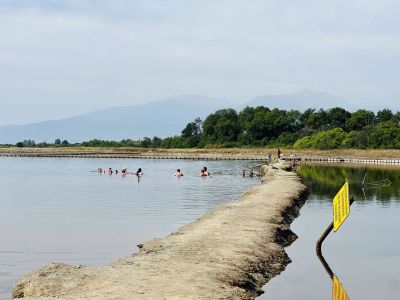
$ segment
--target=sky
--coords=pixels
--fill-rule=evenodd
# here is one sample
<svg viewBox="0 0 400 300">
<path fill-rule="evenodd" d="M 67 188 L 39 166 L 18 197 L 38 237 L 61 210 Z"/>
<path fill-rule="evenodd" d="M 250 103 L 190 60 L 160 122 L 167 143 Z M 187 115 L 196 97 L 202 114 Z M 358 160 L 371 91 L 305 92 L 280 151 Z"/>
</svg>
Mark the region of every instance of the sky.
<svg viewBox="0 0 400 300">
<path fill-rule="evenodd" d="M 183 94 L 198 94 L 239 103 L 261 95 L 289 93 L 304 89 L 310 89 L 326 92 L 360 106 L 373 108 L 392 107 L 400 101 L 400 86 L 397 81 L 400 68 L 400 2 L 380 0 L 360 1 L 337 1 L 199 0 L 171 0 L 167 1 L 141 0 L 0 0 L 0 124 L 20 124 L 75 115 L 106 107 L 138 104 Z"/>
</svg>

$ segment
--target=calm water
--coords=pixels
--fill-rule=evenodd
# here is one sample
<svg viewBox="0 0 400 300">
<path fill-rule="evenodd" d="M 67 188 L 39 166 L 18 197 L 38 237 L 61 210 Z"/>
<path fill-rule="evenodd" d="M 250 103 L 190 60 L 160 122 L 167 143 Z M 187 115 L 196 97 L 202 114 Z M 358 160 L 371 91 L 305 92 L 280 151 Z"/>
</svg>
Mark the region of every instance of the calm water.
<svg viewBox="0 0 400 300">
<path fill-rule="evenodd" d="M 296 219 L 292 225 L 292 230 L 299 236 L 298 240 L 285 250 L 293 261 L 281 275 L 271 280 L 264 289 L 266 293 L 258 298 L 263 300 L 296 299 L 332 299 L 332 281 L 323 268 L 315 253 L 315 244 L 321 234 L 332 220 L 332 211 L 331 207 L 332 199 L 347 177 L 350 181 L 350 193 L 356 196 L 356 201 L 351 207 L 351 214 L 336 234 L 331 233 L 324 243 L 322 251 L 325 259 L 342 284 L 350 299 L 400 299 L 400 235 L 398 231 L 400 227 L 400 169 L 368 169 L 367 183 L 375 182 L 380 180 L 389 179 L 393 182 L 389 187 L 371 188 L 366 190 L 364 195 L 361 185 L 366 169 L 362 168 L 315 167 L 300 167 L 299 172 L 312 193 L 302 209 L 300 217 Z"/>
<path fill-rule="evenodd" d="M 250 187 L 260 183 L 257 179 L 241 178 L 242 168 L 257 164 L 240 161 L 191 161 L 169 160 L 67 159 L 15 158 L 0 158 L 0 192 L 0 299 L 8 299 L 13 285 L 21 275 L 51 262 L 91 265 L 104 264 L 135 252 L 138 244 L 155 237 L 162 237 L 176 230 L 182 225 L 192 221 L 221 202 L 237 198 Z M 109 167 L 121 169 L 126 166 L 132 171 L 139 167 L 144 169 L 145 174 L 138 183 L 136 176 L 104 175 L 92 171 L 100 167 Z M 199 178 L 199 171 L 204 165 L 208 167 L 212 176 L 208 178 Z M 177 168 L 181 168 L 185 175 L 179 180 L 172 175 Z"/>
</svg>

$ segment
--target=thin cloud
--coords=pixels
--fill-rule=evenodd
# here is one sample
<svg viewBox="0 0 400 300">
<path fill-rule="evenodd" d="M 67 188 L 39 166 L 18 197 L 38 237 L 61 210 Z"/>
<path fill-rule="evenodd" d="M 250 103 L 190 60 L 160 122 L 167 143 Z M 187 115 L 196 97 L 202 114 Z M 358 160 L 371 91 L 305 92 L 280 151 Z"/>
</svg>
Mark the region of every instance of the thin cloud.
<svg viewBox="0 0 400 300">
<path fill-rule="evenodd" d="M 259 95 L 289 92 L 309 88 L 325 91 L 367 107 L 392 106 L 400 94 L 396 80 L 400 54 L 399 21 L 396 14 L 400 5 L 395 1 L 337 1 L 329 3 L 318 1 L 212 1 L 58 1 L 14 1 L 0 1 L 0 104 L 19 104 L 20 109 L 40 108 L 35 115 L 38 119 L 47 118 L 42 107 L 51 104 L 56 108 L 48 113 L 56 117 L 76 113 L 80 105 L 87 110 L 108 106 L 134 104 L 185 93 L 204 94 L 212 97 L 244 101 Z M 11 110 L 0 116 L 5 123 L 6 118 L 18 119 L 18 111 Z"/>
</svg>

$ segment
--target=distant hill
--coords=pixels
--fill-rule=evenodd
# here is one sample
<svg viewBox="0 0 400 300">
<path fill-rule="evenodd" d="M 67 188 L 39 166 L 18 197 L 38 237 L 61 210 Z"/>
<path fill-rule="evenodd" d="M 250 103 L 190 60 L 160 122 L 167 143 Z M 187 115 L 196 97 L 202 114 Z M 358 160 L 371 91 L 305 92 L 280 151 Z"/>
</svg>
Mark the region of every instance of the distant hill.
<svg viewBox="0 0 400 300">
<path fill-rule="evenodd" d="M 247 106 L 263 106 L 288 110 L 295 109 L 303 111 L 309 108 L 324 109 L 339 107 L 352 111 L 362 107 L 367 109 L 378 110 L 365 104 L 358 106 L 353 102 L 349 102 L 324 92 L 312 90 L 302 90 L 295 93 L 259 96 L 241 104 L 232 105 L 232 103 L 217 100 L 199 95 L 185 95 L 161 100 L 145 104 L 111 108 L 98 110 L 90 113 L 64 119 L 21 125 L 0 126 L 0 144 L 14 143 L 28 139 L 32 139 L 38 142 L 54 142 L 56 138 L 66 139 L 70 142 L 77 142 L 86 141 L 94 138 L 111 140 L 132 139 L 138 140 L 146 136 L 150 137 L 157 136 L 163 138 L 179 134 L 186 125 L 197 117 L 204 119 L 208 115 L 222 108 L 235 108 L 238 112 Z"/>
<path fill-rule="evenodd" d="M 333 96 L 327 93 L 318 91 L 310 90 L 301 90 L 301 91 L 289 94 L 270 95 L 260 96 L 254 98 L 245 104 L 244 106 L 265 106 L 271 108 L 276 108 L 288 110 L 295 109 L 303 111 L 309 108 L 313 108 L 318 109 L 322 108 L 326 109 L 339 106 L 348 110 L 352 110 L 355 108 L 346 101 L 342 99 Z"/>
<path fill-rule="evenodd" d="M 187 123 L 192 121 L 197 117 L 204 119 L 207 115 L 218 109 L 228 107 L 229 104 L 199 95 L 185 95 L 144 104 L 131 106 L 109 108 L 95 111 L 91 113 L 65 119 L 48 121 L 37 123 L 21 125 L 0 126 L 0 144 L 13 143 L 27 139 L 32 139 L 38 142 L 54 142 L 55 138 L 65 139 L 71 142 L 79 142 L 96 138 L 101 139 L 119 140 L 128 138 L 135 139 L 139 139 L 146 136 L 151 137 L 155 136 L 164 137 L 180 134 L 181 130 L 185 127 Z"/>
</svg>

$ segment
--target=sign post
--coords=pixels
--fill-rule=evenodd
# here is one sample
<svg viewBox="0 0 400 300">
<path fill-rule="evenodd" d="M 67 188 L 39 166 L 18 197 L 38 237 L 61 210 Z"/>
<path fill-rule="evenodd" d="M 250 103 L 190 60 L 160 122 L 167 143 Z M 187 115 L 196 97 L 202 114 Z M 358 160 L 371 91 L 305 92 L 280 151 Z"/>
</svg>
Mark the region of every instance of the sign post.
<svg viewBox="0 0 400 300">
<path fill-rule="evenodd" d="M 332 288 L 332 300 L 348 300 L 349 298 L 345 290 L 335 274 L 332 271 L 327 263 L 323 257 L 321 250 L 322 244 L 325 239 L 333 229 L 335 233 L 341 226 L 350 214 L 350 205 L 354 202 L 354 198 L 349 196 L 349 184 L 347 178 L 345 183 L 336 195 L 333 200 L 333 220 L 323 233 L 320 238 L 317 242 L 316 249 L 317 255 L 326 270 L 331 278 L 333 283 Z"/>
<path fill-rule="evenodd" d="M 349 297 L 336 275 L 332 271 L 328 264 L 325 260 L 322 254 L 321 250 L 322 244 L 325 239 L 330 233 L 333 229 L 335 234 L 350 214 L 350 207 L 354 201 L 354 198 L 349 196 L 349 184 L 347 178 L 344 184 L 335 196 L 333 200 L 333 220 L 323 233 L 317 242 L 316 247 L 317 255 L 328 274 L 332 280 L 332 300 L 348 300 Z M 390 180 L 386 179 L 373 183 L 369 183 L 369 185 L 375 188 L 383 186 L 387 186 L 391 184 Z M 367 174 L 366 173 L 362 182 L 364 186 L 368 184 L 365 182 Z M 364 197 L 365 195 L 364 189 L 363 187 Z"/>
<path fill-rule="evenodd" d="M 332 223 L 328 226 L 321 236 L 317 242 L 316 247 L 317 254 L 321 254 L 321 250 L 322 244 L 325 239 L 330 233 L 332 229 L 336 232 L 346 219 L 350 213 L 350 205 L 354 202 L 354 198 L 349 196 L 349 185 L 347 179 L 345 183 L 336 195 L 333 200 L 333 219 Z"/>
<path fill-rule="evenodd" d="M 350 213 L 350 206 L 349 185 L 347 179 L 346 182 L 336 195 L 333 200 L 333 216 L 334 228 L 334 232 L 336 232 L 344 222 Z"/>
</svg>

